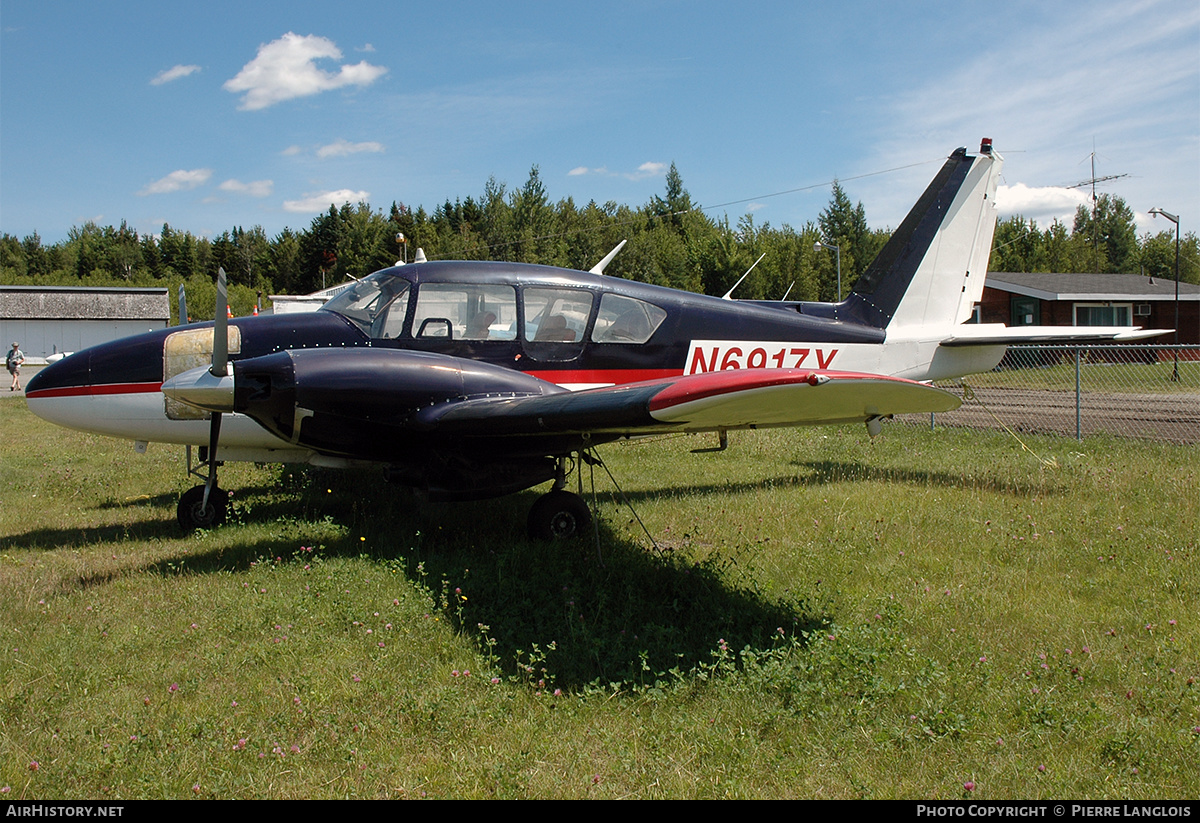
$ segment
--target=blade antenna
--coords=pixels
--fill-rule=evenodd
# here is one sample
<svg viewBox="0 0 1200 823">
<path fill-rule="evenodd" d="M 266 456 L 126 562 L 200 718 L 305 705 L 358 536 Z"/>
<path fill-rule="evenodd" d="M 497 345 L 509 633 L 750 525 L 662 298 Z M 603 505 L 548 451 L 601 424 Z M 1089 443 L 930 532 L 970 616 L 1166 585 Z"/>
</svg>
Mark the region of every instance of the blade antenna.
<svg viewBox="0 0 1200 823">
<path fill-rule="evenodd" d="M 747 271 L 722 298 L 725 300 L 732 300 L 731 296 L 736 289 L 752 271 L 765 256 L 766 252 L 764 252 Z"/>
<path fill-rule="evenodd" d="M 608 253 L 605 257 L 589 270 L 590 273 L 602 275 L 605 268 L 622 248 L 626 245 L 627 240 L 622 240 L 613 250 Z"/>
</svg>

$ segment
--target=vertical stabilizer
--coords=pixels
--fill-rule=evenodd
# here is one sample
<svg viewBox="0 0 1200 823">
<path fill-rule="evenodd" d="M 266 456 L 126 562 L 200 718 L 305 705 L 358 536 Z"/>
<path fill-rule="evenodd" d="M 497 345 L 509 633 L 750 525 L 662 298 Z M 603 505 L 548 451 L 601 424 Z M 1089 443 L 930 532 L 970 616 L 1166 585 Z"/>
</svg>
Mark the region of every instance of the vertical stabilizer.
<svg viewBox="0 0 1200 823">
<path fill-rule="evenodd" d="M 995 192 L 1003 160 L 984 139 L 979 155 L 969 155 L 961 148 L 954 152 L 855 286 L 850 296 L 839 307 L 837 318 L 888 329 L 889 334 L 918 327 L 958 325 L 970 317 L 974 303 L 981 299 L 996 219 Z"/>
</svg>

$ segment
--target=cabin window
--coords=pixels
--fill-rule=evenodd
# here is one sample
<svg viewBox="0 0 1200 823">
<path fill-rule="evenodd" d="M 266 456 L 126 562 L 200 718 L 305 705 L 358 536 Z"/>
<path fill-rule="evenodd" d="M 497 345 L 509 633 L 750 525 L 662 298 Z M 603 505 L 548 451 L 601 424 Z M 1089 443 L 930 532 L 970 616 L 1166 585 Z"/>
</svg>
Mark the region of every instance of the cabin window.
<svg viewBox="0 0 1200 823">
<path fill-rule="evenodd" d="M 516 294 L 512 286 L 447 283 L 423 283 L 418 290 L 416 306 L 413 314 L 412 335 L 418 338 L 445 338 L 457 340 L 513 340 L 516 336 Z"/>
<path fill-rule="evenodd" d="M 644 343 L 651 337 L 665 318 L 667 313 L 658 307 L 640 300 L 607 292 L 602 298 L 595 327 L 592 333 L 592 341 L 599 343 Z"/>
<path fill-rule="evenodd" d="M 525 315 L 525 340 L 530 343 L 550 342 L 569 343 L 582 341 L 591 310 L 593 295 L 587 290 L 560 288 L 530 288 L 522 289 Z"/>
</svg>

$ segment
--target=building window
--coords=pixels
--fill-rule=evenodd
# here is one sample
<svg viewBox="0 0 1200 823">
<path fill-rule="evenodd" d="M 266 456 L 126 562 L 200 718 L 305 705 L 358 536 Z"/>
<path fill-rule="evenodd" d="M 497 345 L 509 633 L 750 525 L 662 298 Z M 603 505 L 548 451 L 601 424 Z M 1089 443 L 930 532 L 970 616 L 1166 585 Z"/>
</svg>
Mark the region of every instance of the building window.
<svg viewBox="0 0 1200 823">
<path fill-rule="evenodd" d="M 1074 325 L 1079 326 L 1131 326 L 1132 303 L 1075 303 L 1074 308 Z"/>
</svg>

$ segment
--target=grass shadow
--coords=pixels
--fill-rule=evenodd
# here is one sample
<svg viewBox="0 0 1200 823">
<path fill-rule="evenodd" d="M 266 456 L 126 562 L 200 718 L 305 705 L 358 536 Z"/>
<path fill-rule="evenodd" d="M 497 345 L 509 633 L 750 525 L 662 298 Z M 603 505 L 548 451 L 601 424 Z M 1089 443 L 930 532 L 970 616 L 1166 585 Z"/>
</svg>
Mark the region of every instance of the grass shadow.
<svg viewBox="0 0 1200 823">
<path fill-rule="evenodd" d="M 760 478 L 753 481 L 735 481 L 698 484 L 674 484 L 639 490 L 623 489 L 624 497 L 634 503 L 694 496 L 734 495 L 758 492 L 764 488 L 817 487 L 846 482 L 866 482 L 955 489 L 972 488 L 1013 496 L 1058 494 L 1062 491 L 1054 484 L 1039 481 L 1036 477 L 1028 479 L 1010 479 L 987 474 L 961 474 L 913 469 L 873 466 L 868 464 L 825 460 L 821 461 L 796 461 L 791 464 L 808 471 Z"/>
<path fill-rule="evenodd" d="M 178 547 L 155 552 L 151 561 L 113 564 L 60 581 L 65 589 L 95 589 L 122 577 L 145 573 L 164 577 L 244 572 L 263 557 L 290 560 L 319 533 L 323 556 L 399 565 L 464 635 L 472 638 L 491 665 L 509 677 L 566 689 L 613 684 L 652 686 L 661 679 L 682 678 L 710 663 L 721 640 L 731 650 L 771 648 L 787 638 L 826 625 L 830 618 L 798 596 L 765 596 L 733 559 L 715 554 L 686 558 L 687 551 L 652 552 L 600 521 L 585 537 L 566 543 L 533 542 L 524 535 L 525 515 L 539 491 L 468 503 L 428 503 L 373 476 L 344 472 L 311 472 L 304 478 L 259 483 L 235 490 L 232 523 L 209 539 L 187 540 L 171 516 L 168 494 L 138 502 L 149 516 L 134 522 L 89 528 L 38 528 L 7 539 L 12 548 L 55 550 L 70 546 L 103 544 L 105 554 L 121 555 L 123 545 L 174 542 Z"/>
</svg>

